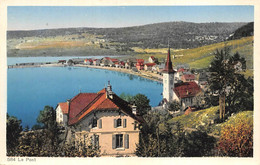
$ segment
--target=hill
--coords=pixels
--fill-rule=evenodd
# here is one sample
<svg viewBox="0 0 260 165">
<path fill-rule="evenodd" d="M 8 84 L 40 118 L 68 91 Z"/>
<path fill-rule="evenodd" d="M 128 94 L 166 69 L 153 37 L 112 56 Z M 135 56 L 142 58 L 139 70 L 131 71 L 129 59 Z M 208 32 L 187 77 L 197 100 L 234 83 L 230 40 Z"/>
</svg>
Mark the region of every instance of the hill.
<svg viewBox="0 0 260 165">
<path fill-rule="evenodd" d="M 253 45 L 254 39 L 252 35 L 251 37 L 247 37 L 236 40 L 232 40 L 213 44 L 200 47 L 191 49 L 171 49 L 172 55 L 174 55 L 175 59 L 173 60 L 174 66 L 185 63 L 190 65 L 191 68 L 199 69 L 206 68 L 210 65 L 210 63 L 214 57 L 214 52 L 218 49 L 223 49 L 225 45 L 226 46 L 230 46 L 231 50 L 231 54 L 233 54 L 237 52 L 239 52 L 241 56 L 245 58 L 247 62 L 247 69 L 252 70 L 253 68 Z M 140 53 L 136 56 L 139 58 L 149 59 L 147 58 L 152 55 L 156 57 L 161 61 L 165 60 L 168 48 L 158 49 L 144 49 L 135 47 L 134 49 L 136 53 Z"/>
<path fill-rule="evenodd" d="M 180 22 L 167 22 L 163 23 L 158 23 L 139 26 L 120 28 L 74 28 L 52 29 L 37 30 L 25 31 L 7 31 L 7 40 L 14 39 L 29 38 L 31 37 L 44 38 L 61 36 L 65 37 L 71 35 L 75 35 L 74 39 L 84 39 L 87 35 L 91 35 L 98 39 L 102 39 L 108 42 L 115 43 L 119 42 L 124 44 L 128 47 L 155 48 L 160 48 L 167 47 L 169 37 L 170 46 L 176 49 L 193 48 L 214 43 L 220 42 L 224 40 L 232 33 L 237 29 L 247 23 L 202 23 Z"/>
<path fill-rule="evenodd" d="M 229 38 L 229 40 L 239 39 L 243 37 L 253 36 L 254 34 L 254 22 L 251 22 L 239 28 L 233 33 L 231 35 Z"/>
<path fill-rule="evenodd" d="M 168 121 L 170 123 L 180 122 L 184 127 L 184 128 L 197 129 L 201 128 L 206 130 L 210 134 L 216 135 L 220 135 L 221 128 L 226 125 L 229 124 L 235 125 L 241 122 L 242 121 L 248 122 L 249 124 L 253 124 L 253 111 L 246 111 L 240 112 L 229 117 L 226 121 L 222 123 L 218 123 L 219 118 L 218 110 L 219 112 L 219 107 L 213 107 L 206 109 L 197 111 L 189 114 L 190 115 L 183 115 L 173 118 Z"/>
</svg>

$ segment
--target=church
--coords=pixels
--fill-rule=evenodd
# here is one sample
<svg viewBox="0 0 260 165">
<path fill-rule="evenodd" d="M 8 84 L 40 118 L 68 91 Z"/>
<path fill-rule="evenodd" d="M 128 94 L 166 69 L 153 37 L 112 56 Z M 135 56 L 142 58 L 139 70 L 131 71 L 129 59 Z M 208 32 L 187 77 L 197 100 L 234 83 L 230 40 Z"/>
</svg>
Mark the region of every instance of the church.
<svg viewBox="0 0 260 165">
<path fill-rule="evenodd" d="M 181 110 L 185 110 L 187 107 L 192 106 L 198 106 L 198 98 L 202 92 L 201 88 L 199 86 L 196 82 L 188 82 L 174 83 L 175 74 L 176 72 L 173 68 L 172 62 L 171 59 L 170 49 L 169 47 L 165 66 L 163 72 L 163 104 L 165 108 L 167 104 L 168 103 L 175 100 L 179 102 L 181 106 Z"/>
</svg>

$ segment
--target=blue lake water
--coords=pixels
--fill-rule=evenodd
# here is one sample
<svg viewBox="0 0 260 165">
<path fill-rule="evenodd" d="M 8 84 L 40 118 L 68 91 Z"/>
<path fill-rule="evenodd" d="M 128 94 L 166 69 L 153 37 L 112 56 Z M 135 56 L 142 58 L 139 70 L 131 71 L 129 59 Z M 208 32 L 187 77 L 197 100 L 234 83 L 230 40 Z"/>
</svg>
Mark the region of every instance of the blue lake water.
<svg viewBox="0 0 260 165">
<path fill-rule="evenodd" d="M 72 98 L 80 92 L 93 92 L 95 93 L 104 88 L 104 85 L 110 80 L 114 92 L 118 95 L 122 93 L 134 95 L 138 93 L 145 94 L 150 100 L 150 104 L 156 107 L 162 98 L 162 84 L 137 76 L 118 72 L 99 69 L 74 67 L 45 67 L 41 68 L 16 68 L 8 69 L 7 102 L 7 111 L 9 115 L 13 115 L 22 120 L 22 125 L 25 126 L 27 125 L 31 127 L 36 123 L 36 119 L 39 113 L 39 111 L 43 109 L 46 104 L 55 107 L 60 102 L 64 102 L 68 99 Z"/>
</svg>

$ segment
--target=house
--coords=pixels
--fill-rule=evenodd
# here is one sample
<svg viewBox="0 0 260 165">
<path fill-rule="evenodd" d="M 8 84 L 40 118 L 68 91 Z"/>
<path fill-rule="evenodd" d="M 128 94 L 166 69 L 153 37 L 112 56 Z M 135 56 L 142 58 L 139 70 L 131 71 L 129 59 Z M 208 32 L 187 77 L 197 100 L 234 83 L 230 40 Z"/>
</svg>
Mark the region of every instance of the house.
<svg viewBox="0 0 260 165">
<path fill-rule="evenodd" d="M 196 82 L 185 82 L 181 83 L 177 83 L 173 85 L 175 86 L 173 90 L 174 91 L 173 100 L 175 100 L 181 103 L 181 106 L 183 110 L 189 106 L 197 106 L 199 104 L 196 97 L 200 95 L 199 94 L 203 91 L 201 89 Z"/>
<path fill-rule="evenodd" d="M 185 72 L 189 71 L 188 70 L 184 68 L 181 67 L 177 69 L 176 76 L 175 75 L 176 80 L 181 80 L 181 78 Z"/>
<path fill-rule="evenodd" d="M 127 69 L 131 69 L 131 64 L 128 62 L 125 63 L 125 68 Z"/>
<path fill-rule="evenodd" d="M 153 56 L 150 56 L 148 59 L 149 63 L 154 63 L 158 62 L 158 59 Z"/>
<path fill-rule="evenodd" d="M 84 62 L 84 64 L 88 65 L 92 65 L 93 61 L 92 59 L 85 59 Z"/>
<path fill-rule="evenodd" d="M 101 59 L 101 64 L 102 62 L 101 66 L 114 66 L 114 64 L 111 59 L 110 57 L 105 57 Z"/>
<path fill-rule="evenodd" d="M 233 65 L 233 67 L 235 70 L 235 71 L 239 72 L 243 71 L 243 66 L 241 62 L 239 61 L 235 61 Z"/>
<path fill-rule="evenodd" d="M 75 64 L 83 64 L 84 63 L 84 59 L 82 58 L 75 58 L 71 59 L 74 65 Z"/>
<path fill-rule="evenodd" d="M 93 65 L 98 66 L 100 65 L 100 59 L 94 59 L 93 61 Z"/>
<path fill-rule="evenodd" d="M 57 123 L 61 126 L 65 126 L 67 125 L 68 113 L 69 102 L 61 102 L 63 103 L 59 103 L 56 108 L 56 119 Z"/>
<path fill-rule="evenodd" d="M 76 145 L 81 144 L 87 144 L 91 143 L 100 147 L 101 156 L 134 156 L 136 146 L 139 142 L 139 129 L 140 125 L 144 122 L 144 119 L 140 116 L 136 110 L 136 106 L 130 104 L 119 97 L 112 91 L 112 87 L 109 82 L 107 87 L 96 93 L 80 93 L 71 99 L 68 103 L 68 115 L 67 126 L 65 127 L 67 134 L 67 142 L 70 142 L 74 138 Z"/>
<path fill-rule="evenodd" d="M 143 63 L 139 63 L 139 61 L 136 65 L 136 68 L 139 70 L 144 70 L 144 64 Z"/>
<path fill-rule="evenodd" d="M 119 64 L 120 68 L 124 68 L 125 66 L 125 62 L 124 61 L 120 61 Z"/>
<path fill-rule="evenodd" d="M 152 71 L 152 67 L 156 65 L 156 63 L 148 63 L 144 64 L 144 70 L 148 71 Z"/>
<path fill-rule="evenodd" d="M 184 82 L 188 82 L 195 81 L 195 76 L 192 74 L 184 74 L 183 76 L 182 74 L 181 80 Z"/>
<path fill-rule="evenodd" d="M 183 114 L 188 115 L 191 113 L 196 111 L 197 110 L 196 107 L 192 107 L 191 106 L 187 107 L 184 111 L 186 112 Z"/>
<path fill-rule="evenodd" d="M 58 60 L 58 63 L 65 64 L 66 62 L 66 60 Z"/>
</svg>

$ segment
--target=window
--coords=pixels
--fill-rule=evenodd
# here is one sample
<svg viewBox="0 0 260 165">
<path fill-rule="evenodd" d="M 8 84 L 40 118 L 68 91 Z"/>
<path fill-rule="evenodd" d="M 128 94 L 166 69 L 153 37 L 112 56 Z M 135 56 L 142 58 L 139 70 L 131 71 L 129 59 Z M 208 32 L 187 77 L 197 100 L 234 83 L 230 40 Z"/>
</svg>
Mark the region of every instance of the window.
<svg viewBox="0 0 260 165">
<path fill-rule="evenodd" d="M 92 145 L 95 147 L 99 147 L 99 135 L 94 134 L 96 135 L 92 135 L 91 139 L 92 141 Z"/>
<path fill-rule="evenodd" d="M 112 148 L 115 149 L 129 149 L 129 134 L 123 134 L 125 135 L 121 134 L 115 134 L 113 135 L 112 136 Z"/>
<path fill-rule="evenodd" d="M 116 148 L 122 148 L 123 146 L 123 135 L 121 134 L 117 134 L 116 137 Z"/>
<path fill-rule="evenodd" d="M 114 128 L 121 127 L 122 125 L 122 119 L 118 118 L 120 119 L 114 119 Z"/>
<path fill-rule="evenodd" d="M 97 119 L 93 119 L 92 126 L 92 128 L 97 127 Z"/>
</svg>

